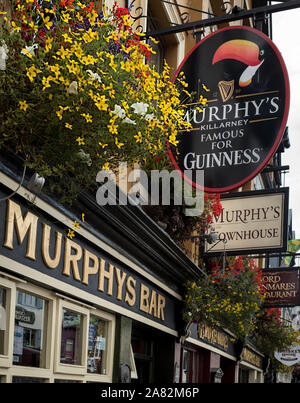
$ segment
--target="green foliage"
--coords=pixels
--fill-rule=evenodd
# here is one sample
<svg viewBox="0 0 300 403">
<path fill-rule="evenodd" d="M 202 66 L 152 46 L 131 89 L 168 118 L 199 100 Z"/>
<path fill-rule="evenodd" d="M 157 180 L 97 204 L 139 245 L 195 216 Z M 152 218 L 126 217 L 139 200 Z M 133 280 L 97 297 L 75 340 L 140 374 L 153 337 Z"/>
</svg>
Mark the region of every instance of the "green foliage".
<svg viewBox="0 0 300 403">
<path fill-rule="evenodd" d="M 195 321 L 200 323 L 204 323 L 211 327 L 216 327 L 221 326 L 231 331 L 239 339 L 243 339 L 251 334 L 255 326 L 256 316 L 260 309 L 264 299 L 264 295 L 261 278 L 261 270 L 255 265 L 253 260 L 247 258 L 237 257 L 228 259 L 227 264 L 225 269 L 219 266 L 214 266 L 209 274 L 195 282 L 188 282 L 186 287 L 184 319 L 187 321 Z"/>
<path fill-rule="evenodd" d="M 185 88 L 182 76 L 173 84 L 170 79 L 169 68 L 166 63 L 161 74 L 145 63 L 152 51 L 151 46 L 143 42 L 141 36 L 133 31 L 127 10 L 115 6 L 110 14 L 97 9 L 93 2 L 88 6 L 76 0 L 69 2 L 54 1 L 56 8 L 45 2 L 50 9 L 38 7 L 37 1 L 29 0 L 25 2 L 13 1 L 14 13 L 13 19 L 0 26 L 0 50 L 6 58 L 4 70 L 0 72 L 0 148 L 10 148 L 24 158 L 27 165 L 49 180 L 52 189 L 71 199 L 81 191 L 95 186 L 97 172 L 102 169 L 115 169 L 122 160 L 130 164 L 137 162 L 150 165 L 166 155 L 167 142 L 176 145 L 177 130 L 190 126 L 184 120 L 184 111 L 180 105 L 180 94 L 178 87 Z"/>
</svg>

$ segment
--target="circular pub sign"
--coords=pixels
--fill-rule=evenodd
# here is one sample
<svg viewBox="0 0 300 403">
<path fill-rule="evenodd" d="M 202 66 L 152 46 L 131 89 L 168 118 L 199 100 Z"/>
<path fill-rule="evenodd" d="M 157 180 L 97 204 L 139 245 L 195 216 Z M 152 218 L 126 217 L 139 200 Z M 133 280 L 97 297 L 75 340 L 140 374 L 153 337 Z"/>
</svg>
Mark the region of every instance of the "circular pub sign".
<svg viewBox="0 0 300 403">
<path fill-rule="evenodd" d="M 175 147 L 170 144 L 169 153 L 174 166 L 181 172 L 182 176 L 196 187 L 203 188 L 197 180 L 196 170 L 204 170 L 204 190 L 208 192 L 226 192 L 241 186 L 250 180 L 262 170 L 275 152 L 282 138 L 287 121 L 289 106 L 289 83 L 287 71 L 281 55 L 272 41 L 264 33 L 249 27 L 228 27 L 212 33 L 197 44 L 185 58 L 176 72 L 174 80 L 183 71 L 188 87 L 188 91 L 193 94 L 193 101 L 186 105 L 185 119 L 192 125 L 192 130 L 179 132 L 177 138 L 179 144 Z M 199 101 L 203 97 L 208 99 L 204 107 Z M 192 175 L 186 176 L 184 171 L 190 171 Z M 184 104 L 184 93 L 181 100 Z"/>
</svg>

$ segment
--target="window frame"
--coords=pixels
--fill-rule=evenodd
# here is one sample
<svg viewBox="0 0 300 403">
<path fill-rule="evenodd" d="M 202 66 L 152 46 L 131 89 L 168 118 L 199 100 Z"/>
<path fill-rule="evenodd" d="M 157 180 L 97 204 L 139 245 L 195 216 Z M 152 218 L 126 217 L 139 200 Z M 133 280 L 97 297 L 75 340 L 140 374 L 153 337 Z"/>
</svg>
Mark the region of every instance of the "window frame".
<svg viewBox="0 0 300 403">
<path fill-rule="evenodd" d="M 105 357 L 106 363 L 106 374 L 96 374 L 87 372 L 87 358 L 86 361 L 86 373 L 85 380 L 89 382 L 112 382 L 113 370 L 113 363 L 115 339 L 115 317 L 114 315 L 95 308 L 89 315 L 96 316 L 103 320 L 107 322 L 107 336 L 106 347 L 107 349 Z M 86 354 L 88 353 L 88 345 L 87 343 Z M 89 319 L 88 322 L 89 325 Z"/>
<path fill-rule="evenodd" d="M 99 382 L 108 383 L 112 382 L 113 376 L 116 319 L 115 314 L 103 310 L 95 307 L 45 288 L 41 285 L 35 285 L 17 277 L 7 274 L 0 269 L 0 286 L 6 290 L 5 304 L 6 316 L 6 328 L 4 336 L 4 354 L 0 355 L 0 371 L 1 381 L 5 383 L 12 383 L 13 377 L 23 377 L 43 379 L 44 383 L 52 383 L 57 379 L 76 380 L 82 383 L 91 382 Z M 18 305 L 17 296 L 17 291 L 28 293 L 41 298 L 47 301 L 47 317 L 44 323 L 43 329 L 46 336 L 45 345 L 44 363 L 43 367 L 34 367 L 18 365 L 13 364 L 13 353 L 16 307 Z M 60 363 L 61 336 L 62 326 L 62 308 L 83 314 L 84 324 L 82 331 L 83 341 L 81 363 L 79 366 Z M 96 316 L 107 322 L 105 362 L 106 374 L 87 373 L 88 341 L 88 335 L 90 315 Z"/>
<path fill-rule="evenodd" d="M 85 375 L 87 371 L 87 366 L 88 330 L 88 326 L 87 326 L 89 314 L 89 310 L 81 305 L 69 301 L 65 299 L 59 299 L 57 306 L 57 329 L 56 333 L 55 360 L 54 373 L 58 373 L 74 375 Z M 82 328 L 81 330 L 82 334 L 81 349 L 80 364 L 68 364 L 60 362 L 61 354 L 62 321 L 63 319 L 63 308 L 82 315 Z"/>
<path fill-rule="evenodd" d="M 16 285 L 15 290 L 15 303 L 13 311 L 14 314 L 12 320 L 13 326 L 12 343 L 11 350 L 12 348 L 11 363 L 12 367 L 17 374 L 13 373 L 12 376 L 16 376 L 33 377 L 29 374 L 41 371 L 41 373 L 36 377 L 49 378 L 49 371 L 53 371 L 53 352 L 54 348 L 55 310 L 55 299 L 52 293 L 48 291 L 43 288 L 36 286 L 32 284 L 27 283 L 25 284 Z M 43 299 L 47 301 L 48 305 L 47 310 L 47 318 L 44 324 L 45 328 L 43 329 L 45 333 L 46 337 L 45 342 L 45 350 L 43 358 L 44 362 L 44 365 L 40 367 L 36 367 L 17 365 L 13 365 L 13 344 L 14 338 L 15 316 L 15 311 L 17 303 L 17 293 L 18 291 L 31 294 L 35 296 Z"/>
<path fill-rule="evenodd" d="M 57 304 L 57 328 L 55 340 L 56 340 L 55 362 L 53 378 L 58 379 L 57 375 L 63 374 L 65 376 L 59 376 L 59 378 L 64 379 L 78 375 L 82 375 L 83 377 L 82 381 L 97 382 L 112 382 L 113 364 L 113 359 L 115 339 L 115 317 L 114 315 L 71 299 L 61 296 Z M 81 359 L 81 364 L 68 364 L 60 362 L 62 329 L 63 309 L 67 309 L 71 311 L 82 315 L 82 326 Z M 106 374 L 96 374 L 87 372 L 88 348 L 88 336 L 90 315 L 96 316 L 107 322 L 107 349 L 105 358 L 106 362 Z"/>
<path fill-rule="evenodd" d="M 0 287 L 6 289 L 6 299 L 5 303 L 6 307 L 5 306 L 6 314 L 6 329 L 4 335 L 4 354 L 0 354 L 0 367 L 8 368 L 11 366 L 13 350 L 13 342 L 10 341 L 14 339 L 14 325 L 15 307 L 16 285 L 15 283 L 11 281 L 4 277 L 0 277 Z"/>
</svg>

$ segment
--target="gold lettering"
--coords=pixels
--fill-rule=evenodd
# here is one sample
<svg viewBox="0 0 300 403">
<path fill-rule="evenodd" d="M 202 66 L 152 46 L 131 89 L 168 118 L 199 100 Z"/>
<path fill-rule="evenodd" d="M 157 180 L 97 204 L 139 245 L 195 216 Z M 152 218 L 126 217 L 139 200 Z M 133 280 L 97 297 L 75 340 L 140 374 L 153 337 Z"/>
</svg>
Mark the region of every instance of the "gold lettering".
<svg viewBox="0 0 300 403">
<path fill-rule="evenodd" d="M 260 360 L 258 356 L 247 349 L 244 349 L 242 354 L 242 358 L 252 364 L 258 367 L 260 367 Z"/>
<path fill-rule="evenodd" d="M 165 300 L 165 297 L 164 297 L 160 295 L 158 295 L 158 315 L 157 317 L 162 319 L 163 321 L 164 319 L 164 314 L 165 302 L 166 304 Z"/>
<path fill-rule="evenodd" d="M 23 241 L 27 232 L 29 231 L 27 243 L 26 257 L 32 259 L 30 260 L 35 260 L 37 228 L 38 217 L 30 212 L 27 212 L 25 217 L 23 220 L 22 214 L 21 207 L 16 203 L 9 199 L 7 202 L 6 230 L 5 237 L 4 246 L 10 249 L 13 249 L 13 244 L 14 224 L 16 224 L 16 231 L 19 245 L 23 242 Z"/>
<path fill-rule="evenodd" d="M 213 329 L 205 325 L 198 325 L 198 335 L 200 339 L 205 339 L 211 343 L 214 344 L 219 345 L 226 349 L 228 348 L 228 336 L 220 332 L 216 329 Z"/>
<path fill-rule="evenodd" d="M 99 276 L 98 289 L 103 292 L 104 292 L 104 280 L 107 279 L 108 281 L 107 293 L 108 295 L 112 295 L 113 289 L 113 273 L 114 266 L 111 264 L 109 264 L 109 268 L 107 272 L 105 269 L 105 260 L 104 260 L 100 258 L 100 265 Z"/>
<path fill-rule="evenodd" d="M 51 258 L 49 253 L 50 239 L 51 227 L 43 222 L 42 239 L 42 257 L 44 262 L 49 268 L 53 269 L 57 267 L 59 263 L 61 255 L 62 235 L 60 232 L 56 231 L 56 237 L 54 259 Z"/>
<path fill-rule="evenodd" d="M 152 315 L 152 310 L 153 312 L 153 314 L 156 318 L 157 316 L 157 311 L 156 296 L 156 292 L 154 291 L 152 291 L 151 297 L 149 310 L 149 314 Z"/>
<path fill-rule="evenodd" d="M 69 238 L 65 237 L 65 244 L 64 261 L 64 265 L 63 274 L 67 276 L 70 276 L 70 269 L 72 264 L 73 275 L 75 279 L 79 281 L 81 280 L 79 272 L 78 263 L 82 256 L 82 247 L 71 240 Z M 75 254 L 71 254 L 73 248 L 76 252 Z"/>
<path fill-rule="evenodd" d="M 86 249 L 84 249 L 83 271 L 83 277 L 82 282 L 87 285 L 88 285 L 88 276 L 91 274 L 96 274 L 98 271 L 99 265 L 99 261 L 98 257 Z M 90 267 L 90 261 L 92 261 L 92 265 Z"/>
<path fill-rule="evenodd" d="M 125 280 L 126 274 L 125 272 L 121 272 L 120 269 L 115 267 L 116 277 L 118 290 L 117 291 L 117 299 L 122 300 L 122 293 L 123 285 Z"/>
<path fill-rule="evenodd" d="M 129 306 L 133 306 L 135 304 L 136 300 L 136 291 L 135 293 L 136 280 L 129 276 L 127 279 L 126 284 L 126 288 L 125 301 Z M 130 297 L 131 295 L 131 299 Z"/>
<path fill-rule="evenodd" d="M 140 310 L 141 310 L 147 313 L 149 312 L 149 288 L 142 283 L 141 282 L 140 300 Z"/>
</svg>

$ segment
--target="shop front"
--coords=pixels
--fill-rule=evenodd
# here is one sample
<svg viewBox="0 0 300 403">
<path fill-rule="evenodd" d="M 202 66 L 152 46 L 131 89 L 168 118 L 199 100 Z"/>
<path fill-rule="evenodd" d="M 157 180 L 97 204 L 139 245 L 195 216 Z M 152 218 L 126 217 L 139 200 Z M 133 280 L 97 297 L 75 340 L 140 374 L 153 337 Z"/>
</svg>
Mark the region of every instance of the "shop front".
<svg viewBox="0 0 300 403">
<path fill-rule="evenodd" d="M 176 344 L 175 362 L 176 368 L 175 382 L 220 383 L 263 383 L 263 355 L 256 350 L 252 345 L 248 344 L 245 346 L 235 340 L 234 336 L 226 330 L 220 329 L 213 329 L 208 326 L 199 324 L 192 324 L 189 335 L 185 340 L 183 344 Z"/>
<path fill-rule="evenodd" d="M 144 230 L 137 235 L 121 217 L 120 208 L 104 219 L 102 210 L 93 210 L 87 202 L 75 210 L 67 210 L 50 198 L 36 196 L 22 186 L 17 193 L 11 196 L 18 183 L 13 176 L 1 171 L 0 193 L 0 382 L 112 382 L 127 381 L 140 382 L 173 382 L 174 350 L 181 305 L 181 297 L 178 286 L 184 281 L 168 271 L 166 265 L 172 265 L 181 276 L 188 276 L 187 269 L 196 271 L 197 267 L 177 248 L 175 252 L 166 242 L 173 242 L 157 226 L 150 231 L 157 243 L 168 248 L 165 255 L 152 245 L 150 235 L 145 234 L 147 227 L 143 222 Z M 74 232 L 72 237 L 68 236 L 70 229 L 81 214 L 86 218 Z M 147 216 L 137 207 L 135 213 L 147 220 Z M 172 250 L 173 261 L 165 262 Z M 164 243 L 158 238 L 166 236 Z M 137 239 L 134 245 L 130 237 Z M 130 371 L 126 378 L 126 366 Z"/>
<path fill-rule="evenodd" d="M 263 370 L 264 368 L 264 356 L 253 347 L 255 346 L 248 344 L 242 349 L 241 359 L 239 362 L 239 383 L 262 383 L 264 378 Z"/>
<path fill-rule="evenodd" d="M 236 349 L 233 336 L 229 333 L 220 329 L 213 329 L 208 326 L 199 324 L 192 324 L 189 337 L 187 337 L 183 345 L 178 345 L 178 352 L 181 352 L 181 375 L 179 382 L 219 383 L 233 383 L 237 382 L 236 367 Z"/>
</svg>

